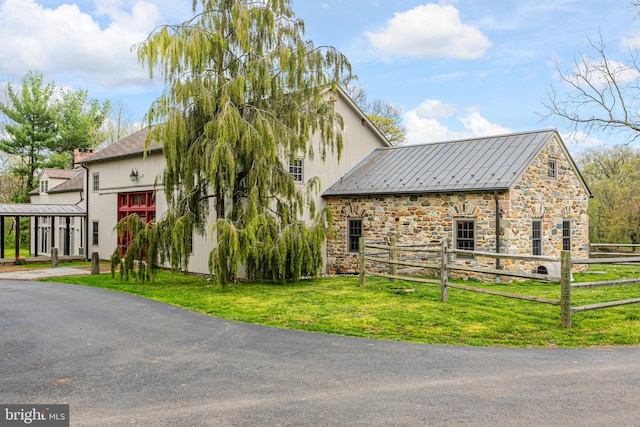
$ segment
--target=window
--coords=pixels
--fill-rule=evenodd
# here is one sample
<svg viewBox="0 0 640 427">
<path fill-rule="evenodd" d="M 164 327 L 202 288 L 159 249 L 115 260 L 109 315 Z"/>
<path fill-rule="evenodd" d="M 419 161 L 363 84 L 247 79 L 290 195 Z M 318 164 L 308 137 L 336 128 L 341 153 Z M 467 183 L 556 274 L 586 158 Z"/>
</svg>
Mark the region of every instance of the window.
<svg viewBox="0 0 640 427">
<path fill-rule="evenodd" d="M 100 189 L 99 174 L 100 173 L 93 173 L 92 178 L 92 188 L 94 192 L 98 191 Z"/>
<path fill-rule="evenodd" d="M 290 174 L 296 182 L 303 182 L 303 159 L 301 158 L 296 158 L 290 163 L 289 168 L 289 172 Z"/>
<path fill-rule="evenodd" d="M 40 227 L 41 238 L 40 245 L 40 252 L 45 253 L 49 253 L 49 245 L 50 227 L 48 223 L 48 217 L 41 217 L 42 222 L 39 227 Z"/>
<path fill-rule="evenodd" d="M 362 218 L 352 218 L 348 220 L 348 248 L 349 252 L 359 252 L 359 239 L 363 236 L 362 231 Z"/>
<path fill-rule="evenodd" d="M 455 227 L 455 245 L 456 249 L 467 250 L 475 251 L 475 220 L 466 220 L 460 219 L 456 220 Z M 458 257 L 469 257 L 469 255 L 458 255 Z"/>
<path fill-rule="evenodd" d="M 542 220 L 533 220 L 532 225 L 532 255 L 542 255 Z"/>
<path fill-rule="evenodd" d="M 98 246 L 99 242 L 99 222 L 97 221 L 93 221 L 92 224 L 92 245 L 94 246 Z"/>
<path fill-rule="evenodd" d="M 548 163 L 548 177 L 551 178 L 556 178 L 557 174 L 557 165 L 555 160 L 549 160 Z"/>
<path fill-rule="evenodd" d="M 43 179 L 41 180 L 40 181 L 40 193 L 47 193 L 48 191 L 48 181 L 47 179 Z"/>
<path fill-rule="evenodd" d="M 569 251 L 571 250 L 571 220 L 563 220 L 562 227 L 562 250 Z"/>
</svg>

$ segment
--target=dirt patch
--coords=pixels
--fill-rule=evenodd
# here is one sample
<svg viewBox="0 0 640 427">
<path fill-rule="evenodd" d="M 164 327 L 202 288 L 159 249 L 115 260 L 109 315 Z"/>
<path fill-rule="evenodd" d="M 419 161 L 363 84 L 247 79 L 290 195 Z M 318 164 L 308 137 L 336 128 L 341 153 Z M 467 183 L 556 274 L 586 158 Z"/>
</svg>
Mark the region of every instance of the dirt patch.
<svg viewBox="0 0 640 427">
<path fill-rule="evenodd" d="M 0 273 L 18 271 L 30 270 L 29 269 L 22 265 L 6 264 L 0 264 Z M 43 264 L 43 268 L 45 267 Z"/>
<path fill-rule="evenodd" d="M 52 267 L 50 263 L 36 263 L 32 264 L 28 267 L 24 265 L 16 265 L 11 262 L 2 262 L 0 265 L 0 273 L 20 271 L 31 270 L 39 268 L 48 268 Z M 100 263 L 100 272 L 110 272 L 110 267 L 109 263 Z M 91 265 L 84 266 L 74 266 L 73 268 L 82 270 L 91 271 Z"/>
<path fill-rule="evenodd" d="M 100 272 L 110 272 L 111 270 L 110 264 L 102 263 L 100 265 Z M 92 269 L 90 265 L 88 266 L 76 266 L 72 268 L 74 268 L 82 270 L 91 271 Z"/>
</svg>

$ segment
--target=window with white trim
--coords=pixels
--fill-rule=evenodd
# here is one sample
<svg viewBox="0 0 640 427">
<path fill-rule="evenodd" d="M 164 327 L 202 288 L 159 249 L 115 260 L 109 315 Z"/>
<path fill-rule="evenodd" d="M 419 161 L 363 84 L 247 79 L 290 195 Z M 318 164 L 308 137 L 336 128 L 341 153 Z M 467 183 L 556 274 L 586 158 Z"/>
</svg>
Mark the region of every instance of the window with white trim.
<svg viewBox="0 0 640 427">
<path fill-rule="evenodd" d="M 100 187 L 100 183 L 99 174 L 98 172 L 94 172 L 92 176 L 92 190 L 95 192 L 99 191 Z"/>
<path fill-rule="evenodd" d="M 542 255 L 542 220 L 533 220 L 532 223 L 532 255 Z"/>
<path fill-rule="evenodd" d="M 296 182 L 303 182 L 304 177 L 303 172 L 303 159 L 301 158 L 295 158 L 289 165 L 289 172 L 290 174 Z"/>
<path fill-rule="evenodd" d="M 41 179 L 40 182 L 40 193 L 47 193 L 48 191 L 48 179 Z"/>
<path fill-rule="evenodd" d="M 94 246 L 98 246 L 99 244 L 99 222 L 97 221 L 92 221 L 92 245 Z"/>
<path fill-rule="evenodd" d="M 476 246 L 475 219 L 455 219 L 455 249 L 468 250 L 474 251 Z M 465 255 L 458 255 L 458 257 L 470 257 L 471 255 L 463 254 Z"/>
<path fill-rule="evenodd" d="M 557 176 L 557 165 L 556 160 L 549 160 L 548 163 L 548 177 L 551 178 L 555 179 Z"/>
</svg>

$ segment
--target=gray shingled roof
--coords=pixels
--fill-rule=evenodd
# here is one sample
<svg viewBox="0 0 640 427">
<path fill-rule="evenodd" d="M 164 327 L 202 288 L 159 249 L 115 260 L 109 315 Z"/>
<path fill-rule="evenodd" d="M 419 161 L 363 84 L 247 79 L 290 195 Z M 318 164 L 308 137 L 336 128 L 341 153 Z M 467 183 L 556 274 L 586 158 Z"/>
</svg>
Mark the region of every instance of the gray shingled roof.
<svg viewBox="0 0 640 427">
<path fill-rule="evenodd" d="M 47 168 L 43 168 L 41 175 L 46 173 L 48 178 L 53 179 L 69 179 L 75 175 L 79 171 L 71 169 Z"/>
<path fill-rule="evenodd" d="M 72 169 L 63 169 L 45 168 L 42 173 L 46 172 L 49 178 L 62 179 L 66 180 L 55 187 L 49 188 L 48 193 L 60 193 L 83 190 L 82 169 L 78 168 Z M 40 188 L 38 187 L 32 190 L 27 194 L 31 195 L 36 195 L 40 193 Z"/>
<path fill-rule="evenodd" d="M 396 194 L 413 194 L 446 192 L 507 190 L 512 187 L 535 157 L 550 139 L 556 136 L 562 145 L 561 139 L 556 130 L 542 130 L 529 132 L 445 142 L 377 149 L 323 193 L 323 196 L 377 195 Z"/>
<path fill-rule="evenodd" d="M 101 150 L 98 151 L 79 162 L 80 163 L 90 163 L 111 160 L 119 158 L 142 155 L 145 151 L 144 145 L 148 132 L 148 128 L 145 128 L 130 135 Z M 147 152 L 161 151 L 161 148 L 153 141 L 151 141 L 148 148 Z"/>
<path fill-rule="evenodd" d="M 83 179 L 84 175 L 81 169 L 76 169 L 74 174 L 71 178 L 60 184 L 48 190 L 48 193 L 60 193 L 67 192 L 78 191 L 83 189 Z"/>
</svg>

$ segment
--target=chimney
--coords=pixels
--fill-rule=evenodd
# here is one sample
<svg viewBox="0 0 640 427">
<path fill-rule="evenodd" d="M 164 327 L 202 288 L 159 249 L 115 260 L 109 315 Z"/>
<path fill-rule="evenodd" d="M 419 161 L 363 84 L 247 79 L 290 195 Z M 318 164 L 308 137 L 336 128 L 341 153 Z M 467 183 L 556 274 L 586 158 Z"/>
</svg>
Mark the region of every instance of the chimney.
<svg viewBox="0 0 640 427">
<path fill-rule="evenodd" d="M 86 158 L 93 154 L 94 150 L 93 149 L 77 148 L 78 149 L 74 149 L 74 165 L 79 163 L 85 159 Z"/>
</svg>

